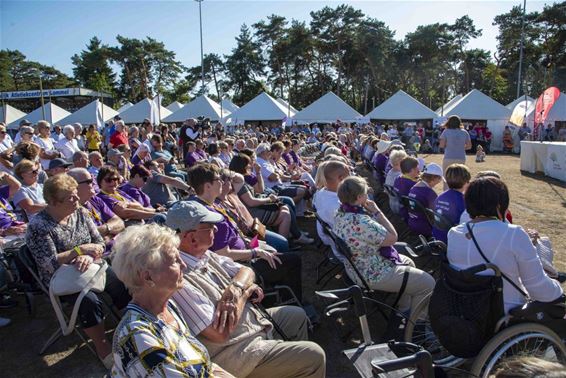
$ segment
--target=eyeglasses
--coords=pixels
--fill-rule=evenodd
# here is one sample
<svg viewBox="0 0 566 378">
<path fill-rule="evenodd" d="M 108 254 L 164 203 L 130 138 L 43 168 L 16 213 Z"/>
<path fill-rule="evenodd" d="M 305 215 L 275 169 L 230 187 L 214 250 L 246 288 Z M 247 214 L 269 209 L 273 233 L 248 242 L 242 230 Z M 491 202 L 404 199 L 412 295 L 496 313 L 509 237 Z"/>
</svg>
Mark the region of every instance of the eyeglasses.
<svg viewBox="0 0 566 378">
<path fill-rule="evenodd" d="M 28 174 L 37 175 L 38 175 L 39 171 L 39 169 L 37 169 L 27 172 Z"/>
<path fill-rule="evenodd" d="M 119 182 L 120 180 L 120 178 L 118 177 L 108 177 L 103 180 L 109 183 L 112 182 Z"/>
<path fill-rule="evenodd" d="M 92 180 L 94 179 L 89 179 L 81 181 L 78 182 L 79 186 L 81 184 L 85 184 L 92 185 L 94 181 Z"/>
<path fill-rule="evenodd" d="M 33 133 L 31 132 L 28 132 L 24 133 L 24 135 L 33 135 Z"/>
</svg>

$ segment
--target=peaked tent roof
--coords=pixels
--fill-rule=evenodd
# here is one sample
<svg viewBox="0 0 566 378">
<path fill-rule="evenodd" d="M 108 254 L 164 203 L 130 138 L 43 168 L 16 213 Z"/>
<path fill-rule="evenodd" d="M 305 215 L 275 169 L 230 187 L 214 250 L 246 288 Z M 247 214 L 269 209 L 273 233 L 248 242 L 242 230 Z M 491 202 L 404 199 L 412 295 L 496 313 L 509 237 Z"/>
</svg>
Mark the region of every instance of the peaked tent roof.
<svg viewBox="0 0 566 378">
<path fill-rule="evenodd" d="M 297 113 L 293 118 L 295 121 L 314 122 L 335 122 L 337 119 L 345 122 L 354 122 L 363 116 L 351 107 L 335 94 L 333 92 L 329 92 Z"/>
<path fill-rule="evenodd" d="M 0 122 L 4 122 L 5 124 L 9 124 L 16 120 L 21 119 L 27 114 L 14 107 L 8 104 L 5 104 L 5 106 L 0 107 Z"/>
<path fill-rule="evenodd" d="M 285 107 L 285 109 L 290 109 L 291 117 L 299 111 L 282 98 L 277 98 L 276 101 L 277 101 Z"/>
<path fill-rule="evenodd" d="M 131 102 L 127 102 L 118 109 L 117 112 L 120 113 L 124 112 L 124 111 L 133 106 L 133 104 Z"/>
<path fill-rule="evenodd" d="M 167 106 L 166 109 L 170 110 L 173 113 L 182 108 L 185 104 L 181 103 L 177 101 L 174 101 L 174 102 Z"/>
<path fill-rule="evenodd" d="M 512 111 L 478 90 L 474 89 L 462 98 L 445 109 L 444 116 L 458 115 L 461 119 L 476 120 L 508 120 L 512 113 Z"/>
<path fill-rule="evenodd" d="M 464 96 L 461 94 L 459 94 L 455 96 L 450 100 L 442 106 L 435 110 L 435 112 L 439 115 L 443 114 L 446 110 L 448 108 L 461 99 Z"/>
<path fill-rule="evenodd" d="M 226 98 L 227 99 L 222 99 L 221 104 L 222 108 L 225 109 L 226 109 L 232 113 L 233 113 L 240 108 L 240 107 L 234 104 L 231 100 Z"/>
<path fill-rule="evenodd" d="M 53 124 L 58 124 L 64 118 L 72 114 L 60 107 L 50 102 L 47 102 L 44 107 L 44 112 L 41 106 L 36 109 L 30 113 L 14 121 L 8 125 L 8 128 L 13 129 L 17 129 L 19 126 L 19 120 L 26 119 L 33 123 L 35 123 L 41 120 L 45 120 Z"/>
<path fill-rule="evenodd" d="M 432 119 L 437 118 L 437 114 L 427 107 L 400 89 L 392 96 L 366 115 L 366 118 L 388 120 L 409 120 Z"/>
<path fill-rule="evenodd" d="M 282 120 L 287 117 L 287 109 L 271 96 L 264 92 L 262 92 L 231 115 L 233 123 L 239 123 L 249 121 L 269 121 Z"/>
<path fill-rule="evenodd" d="M 70 115 L 59 121 L 64 124 L 70 124 L 78 122 L 84 125 L 97 124 L 97 111 L 100 104 L 100 101 L 97 99 L 79 109 Z M 118 112 L 105 104 L 101 104 L 102 106 L 102 111 L 103 121 L 105 122 L 117 115 L 118 115 Z"/>
<path fill-rule="evenodd" d="M 137 103 L 131 107 L 118 114 L 126 124 L 137 123 L 142 123 L 144 119 L 151 119 L 151 99 L 145 98 Z M 162 121 L 172 113 L 169 110 L 162 106 L 161 105 L 160 113 L 160 117 Z"/>
<path fill-rule="evenodd" d="M 205 95 L 201 95 L 164 119 L 165 122 L 182 122 L 189 118 L 196 118 L 202 116 L 207 117 L 214 121 L 219 121 L 222 113 L 222 117 L 227 115 L 231 112 L 225 109 L 221 109 L 220 105 Z"/>
<path fill-rule="evenodd" d="M 525 100 L 525 96 L 524 95 L 517 98 L 517 99 L 510 103 L 504 106 L 506 107 L 512 111 L 513 111 L 516 106 L 516 105 Z M 536 101 L 536 100 L 527 95 L 526 98 L 526 100 L 531 101 Z"/>
</svg>

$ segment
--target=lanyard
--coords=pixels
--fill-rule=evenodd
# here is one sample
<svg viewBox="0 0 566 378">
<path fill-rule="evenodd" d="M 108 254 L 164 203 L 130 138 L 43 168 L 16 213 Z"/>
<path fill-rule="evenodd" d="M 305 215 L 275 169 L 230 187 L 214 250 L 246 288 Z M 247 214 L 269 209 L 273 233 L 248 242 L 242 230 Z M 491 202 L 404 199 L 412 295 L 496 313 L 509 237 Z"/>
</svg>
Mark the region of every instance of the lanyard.
<svg viewBox="0 0 566 378">
<path fill-rule="evenodd" d="M 87 201 L 83 206 L 84 207 L 88 210 L 91 217 L 95 219 L 96 221 L 100 223 L 101 221 L 101 217 L 92 205 Z"/>
<path fill-rule="evenodd" d="M 102 193 L 116 199 L 117 200 L 121 202 L 128 202 L 125 198 L 116 192 L 116 194 L 112 193 L 108 193 L 106 192 L 101 190 Z"/>
<path fill-rule="evenodd" d="M 14 220 L 16 220 L 16 215 L 11 212 L 8 210 L 6 205 L 0 199 L 0 208 L 4 210 L 8 216 L 12 218 Z"/>
</svg>

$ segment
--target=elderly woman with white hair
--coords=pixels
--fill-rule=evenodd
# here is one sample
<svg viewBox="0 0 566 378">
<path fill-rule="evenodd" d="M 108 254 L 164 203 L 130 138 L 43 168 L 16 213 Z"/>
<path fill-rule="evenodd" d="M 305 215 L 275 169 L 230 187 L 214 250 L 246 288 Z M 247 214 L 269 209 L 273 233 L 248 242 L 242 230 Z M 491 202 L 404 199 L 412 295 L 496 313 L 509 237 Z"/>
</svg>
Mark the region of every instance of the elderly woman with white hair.
<svg viewBox="0 0 566 378">
<path fill-rule="evenodd" d="M 76 137 L 75 130 L 74 126 L 70 125 L 66 125 L 63 129 L 64 138 L 61 138 L 55 147 L 68 162 L 72 162 L 72 160 L 74 153 L 80 151 Z"/>
<path fill-rule="evenodd" d="M 190 377 L 231 377 L 231 375 L 212 362 L 205 347 L 192 335 L 178 308 L 170 299 L 174 293 L 183 287 L 183 272 L 187 267 L 179 255 L 179 239 L 173 230 L 155 225 L 131 226 L 117 238 L 113 251 L 113 268 L 117 276 L 126 286 L 132 295 L 132 299 L 121 321 L 115 330 L 113 343 L 114 367 L 111 372 L 113 377 L 169 376 Z"/>
<path fill-rule="evenodd" d="M 128 134 L 124 122 L 120 120 L 115 122 L 115 132 L 111 136 L 109 142 L 109 148 L 116 148 L 122 145 L 129 145 Z"/>
</svg>

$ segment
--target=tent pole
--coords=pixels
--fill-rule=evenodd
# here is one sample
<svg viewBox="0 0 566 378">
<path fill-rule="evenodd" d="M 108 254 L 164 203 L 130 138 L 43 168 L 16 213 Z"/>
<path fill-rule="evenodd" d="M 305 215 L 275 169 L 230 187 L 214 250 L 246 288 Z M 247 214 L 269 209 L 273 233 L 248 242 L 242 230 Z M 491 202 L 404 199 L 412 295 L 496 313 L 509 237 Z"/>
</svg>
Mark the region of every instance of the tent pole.
<svg viewBox="0 0 566 378">
<path fill-rule="evenodd" d="M 525 20 L 526 6 L 526 0 L 524 0 L 522 17 L 521 24 L 521 31 L 520 48 L 519 67 L 518 71 L 517 92 L 517 99 L 520 95 L 520 90 L 522 86 L 522 65 L 523 61 L 524 39 Z"/>
</svg>

